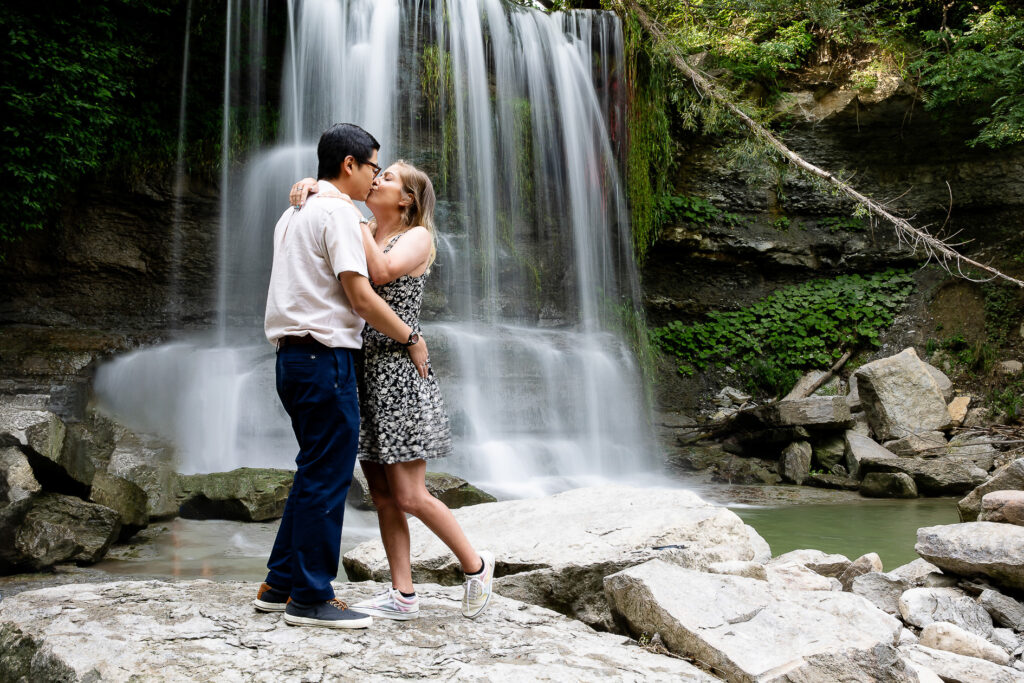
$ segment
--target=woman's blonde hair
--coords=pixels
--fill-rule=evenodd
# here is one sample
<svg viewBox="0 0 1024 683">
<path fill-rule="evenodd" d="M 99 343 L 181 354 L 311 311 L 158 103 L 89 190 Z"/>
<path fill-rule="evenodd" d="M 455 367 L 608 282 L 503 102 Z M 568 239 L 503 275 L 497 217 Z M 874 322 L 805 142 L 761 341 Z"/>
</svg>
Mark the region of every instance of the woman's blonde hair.
<svg viewBox="0 0 1024 683">
<path fill-rule="evenodd" d="M 433 218 L 436 201 L 436 197 L 432 183 L 428 175 L 411 164 L 403 160 L 398 160 L 393 164 L 400 167 L 400 176 L 404 191 L 412 195 L 413 203 L 403 209 L 401 221 L 407 228 L 422 226 L 427 229 L 431 239 L 430 251 L 427 266 L 428 271 L 436 258 L 436 236 Z"/>
</svg>

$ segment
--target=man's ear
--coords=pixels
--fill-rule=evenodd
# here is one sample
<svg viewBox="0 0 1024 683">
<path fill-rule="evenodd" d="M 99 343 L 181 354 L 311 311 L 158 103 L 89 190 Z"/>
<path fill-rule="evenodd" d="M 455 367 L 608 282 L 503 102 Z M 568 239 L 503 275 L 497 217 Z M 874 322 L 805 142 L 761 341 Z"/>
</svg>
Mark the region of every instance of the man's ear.
<svg viewBox="0 0 1024 683">
<path fill-rule="evenodd" d="M 340 167 L 340 175 L 343 177 L 351 176 L 355 170 L 356 162 L 354 156 L 348 155 L 343 160 Z"/>
</svg>

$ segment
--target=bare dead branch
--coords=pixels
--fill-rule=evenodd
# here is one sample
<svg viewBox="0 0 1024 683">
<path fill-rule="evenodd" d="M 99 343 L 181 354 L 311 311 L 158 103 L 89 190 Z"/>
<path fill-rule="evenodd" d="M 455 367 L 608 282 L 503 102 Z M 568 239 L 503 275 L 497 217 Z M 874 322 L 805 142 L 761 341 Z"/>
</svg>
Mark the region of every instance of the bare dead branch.
<svg viewBox="0 0 1024 683">
<path fill-rule="evenodd" d="M 883 205 L 858 191 L 848 183 L 829 172 L 807 161 L 793 151 L 772 132 L 745 113 L 713 79 L 691 67 L 684 57 L 665 35 L 659 24 L 649 17 L 636 0 L 618 0 L 618 4 L 626 11 L 632 12 L 678 70 L 691 81 L 699 93 L 715 100 L 736 116 L 755 137 L 767 143 L 792 164 L 809 174 L 825 181 L 866 210 L 872 218 L 882 219 L 893 227 L 900 245 L 905 245 L 915 252 L 919 250 L 949 273 L 974 282 L 984 282 L 999 278 L 1024 288 L 1024 282 L 1005 274 L 991 266 L 962 255 L 944 241 L 930 234 L 923 228 L 916 228 L 906 220 L 893 214 Z M 972 267 L 990 274 L 990 278 L 973 278 L 964 273 L 964 267 Z"/>
</svg>

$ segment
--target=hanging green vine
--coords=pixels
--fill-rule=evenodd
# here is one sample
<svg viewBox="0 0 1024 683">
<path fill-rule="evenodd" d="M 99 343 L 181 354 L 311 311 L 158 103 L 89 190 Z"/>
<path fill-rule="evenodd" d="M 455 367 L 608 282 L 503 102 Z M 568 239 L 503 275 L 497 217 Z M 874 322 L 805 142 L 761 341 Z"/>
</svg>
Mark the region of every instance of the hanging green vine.
<svg viewBox="0 0 1024 683">
<path fill-rule="evenodd" d="M 638 262 L 642 263 L 650 246 L 655 242 L 661 225 L 657 199 L 665 193 L 669 166 L 672 160 L 668 117 L 666 113 L 666 82 L 668 67 L 656 57 L 645 41 L 645 33 L 635 18 L 629 15 L 624 22 L 625 76 L 627 87 L 627 108 L 628 144 L 626 178 L 635 253 Z"/>
</svg>

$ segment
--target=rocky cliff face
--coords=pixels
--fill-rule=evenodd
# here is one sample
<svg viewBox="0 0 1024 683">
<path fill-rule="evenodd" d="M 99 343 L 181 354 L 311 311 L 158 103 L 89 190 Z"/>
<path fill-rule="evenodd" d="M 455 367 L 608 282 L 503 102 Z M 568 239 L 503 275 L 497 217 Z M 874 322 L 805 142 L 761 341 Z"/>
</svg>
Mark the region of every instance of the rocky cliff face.
<svg viewBox="0 0 1024 683">
<path fill-rule="evenodd" d="M 888 225 L 873 226 L 852 218 L 851 204 L 816 189 L 792 172 L 781 185 L 749 183 L 738 170 L 703 141 L 691 139 L 685 148 L 675 182 L 677 194 L 709 199 L 718 209 L 733 215 L 733 219 L 667 226 L 643 270 L 643 286 L 648 313 L 653 324 L 697 316 L 709 310 L 744 306 L 782 286 L 813 277 L 916 263 L 922 258 L 898 243 Z M 800 155 L 822 168 L 845 175 L 857 189 L 887 203 L 918 225 L 946 235 L 957 233 L 956 242 L 968 240 L 964 251 L 984 258 L 998 248 L 1021 250 L 1022 207 L 1024 203 L 1024 147 L 996 150 L 967 148 L 960 140 L 966 139 L 924 112 L 907 85 L 897 81 L 883 82 L 871 94 L 845 89 L 826 89 L 810 80 L 806 89 L 789 94 L 778 107 L 785 123 L 784 140 Z M 962 121 L 953 127 L 966 127 L 970 121 Z"/>
</svg>

